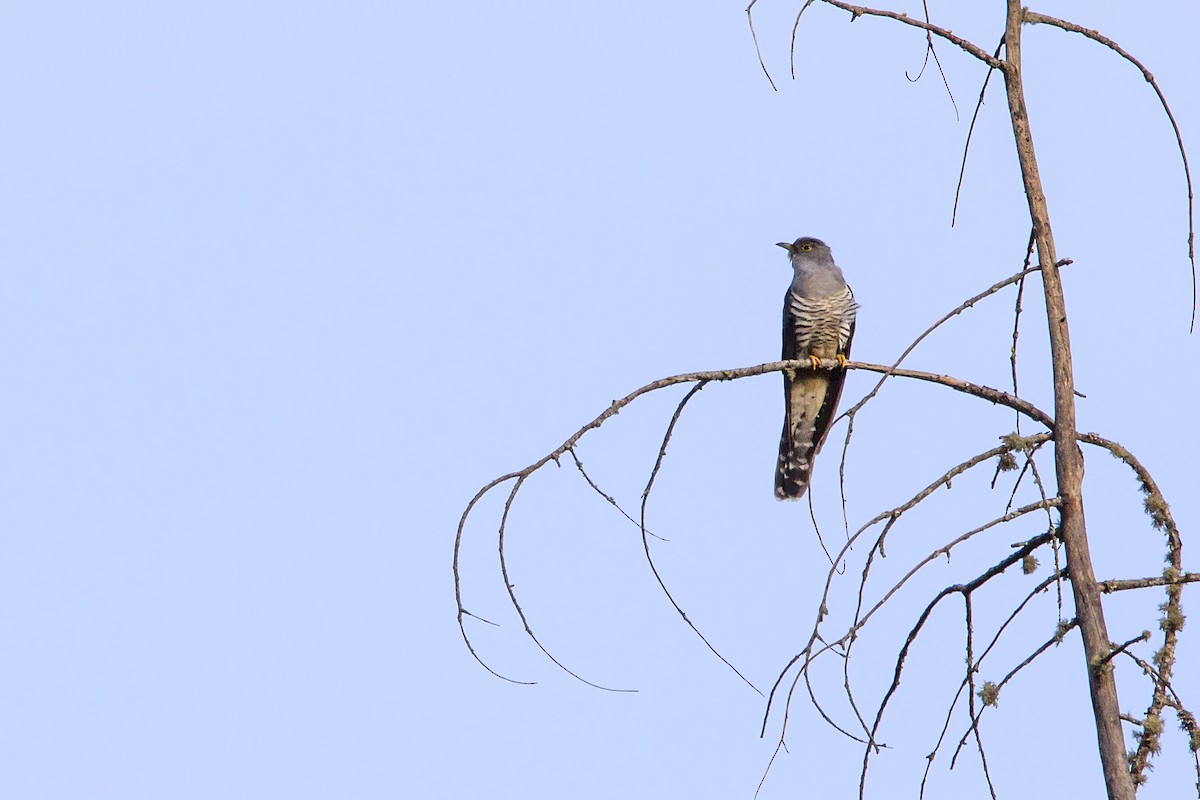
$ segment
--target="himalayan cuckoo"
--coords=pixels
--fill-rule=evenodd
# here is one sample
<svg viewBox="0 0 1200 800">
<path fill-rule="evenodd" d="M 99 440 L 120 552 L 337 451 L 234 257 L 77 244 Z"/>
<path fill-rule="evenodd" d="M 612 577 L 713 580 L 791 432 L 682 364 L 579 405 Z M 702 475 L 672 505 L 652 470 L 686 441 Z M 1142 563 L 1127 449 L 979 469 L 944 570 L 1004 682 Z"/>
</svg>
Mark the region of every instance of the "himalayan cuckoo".
<svg viewBox="0 0 1200 800">
<path fill-rule="evenodd" d="M 784 371 L 785 416 L 779 452 L 775 483 L 775 496 L 781 500 L 801 499 L 809 486 L 813 461 L 831 427 L 846 375 L 843 368 L 825 369 L 820 366 L 821 359 L 836 359 L 843 367 L 849 357 L 858 305 L 827 245 L 818 239 L 803 236 L 792 243 L 778 243 L 788 252 L 794 278 L 786 294 L 783 312 L 783 360 L 811 360 L 812 368 Z"/>
</svg>

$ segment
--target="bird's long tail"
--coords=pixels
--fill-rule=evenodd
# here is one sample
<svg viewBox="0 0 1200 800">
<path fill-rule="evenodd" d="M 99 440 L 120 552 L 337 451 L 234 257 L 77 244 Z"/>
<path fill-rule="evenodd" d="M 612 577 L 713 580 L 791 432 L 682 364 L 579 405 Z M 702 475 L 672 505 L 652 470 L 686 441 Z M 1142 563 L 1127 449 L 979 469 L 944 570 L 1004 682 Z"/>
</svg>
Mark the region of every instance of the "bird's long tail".
<svg viewBox="0 0 1200 800">
<path fill-rule="evenodd" d="M 821 414 L 831 397 L 831 374 L 824 371 L 800 371 L 793 377 L 785 376 L 786 411 L 779 452 L 775 484 L 775 496 L 781 500 L 797 500 L 803 497 L 809 486 L 813 460 L 828 427 L 828 413 Z"/>
</svg>

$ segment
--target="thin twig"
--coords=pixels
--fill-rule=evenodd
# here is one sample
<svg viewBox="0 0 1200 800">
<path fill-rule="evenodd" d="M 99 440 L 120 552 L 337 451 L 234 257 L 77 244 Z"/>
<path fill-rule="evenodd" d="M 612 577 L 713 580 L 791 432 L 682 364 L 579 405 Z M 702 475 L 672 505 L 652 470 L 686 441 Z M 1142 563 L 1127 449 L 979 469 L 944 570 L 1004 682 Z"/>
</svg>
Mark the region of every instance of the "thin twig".
<svg viewBox="0 0 1200 800">
<path fill-rule="evenodd" d="M 1023 276 L 1018 284 L 1014 310 L 1014 320 L 1010 358 L 1012 385 L 1012 392 L 1015 396 L 1019 396 L 1017 363 L 1019 332 L 1019 323 L 1022 311 L 1022 301 L 1025 282 Z M 1028 269 L 1031 261 L 1035 245 L 1035 231 L 1031 229 L 1023 265 L 1023 269 Z M 1016 423 L 1016 432 L 1020 434 L 1020 419 L 1019 414 Z"/>
<path fill-rule="evenodd" d="M 1130 646 L 1137 643 L 1147 641 L 1151 638 L 1150 630 L 1146 630 L 1122 644 L 1113 648 L 1107 655 L 1096 664 L 1097 667 L 1109 662 L 1117 655 L 1126 652 Z"/>
<path fill-rule="evenodd" d="M 1061 642 L 1063 635 L 1078 625 L 1076 619 L 1060 625 L 1054 636 L 1049 639 L 1036 649 L 1030 655 L 1014 668 L 997 684 L 995 690 L 997 694 L 1015 676 L 1049 648 Z M 978 724 L 979 719 L 989 706 L 985 706 L 980 709 L 978 715 L 970 721 L 972 727 L 965 731 L 956 748 L 955 754 L 952 756 L 950 769 L 953 769 L 959 752 L 966 742 L 971 733 L 971 729 Z"/>
<path fill-rule="evenodd" d="M 959 201 L 965 175 L 965 169 L 970 145 L 975 127 L 985 96 L 987 87 L 993 72 L 998 67 L 990 64 L 972 117 L 965 142 L 958 180 L 956 186 L 955 197 L 952 212 L 951 228 L 955 226 Z M 1004 40 L 1003 35 L 992 57 L 998 59 L 1003 46 Z"/>
<path fill-rule="evenodd" d="M 1032 452 L 1029 456 L 1029 461 L 1034 480 L 1041 497 L 1045 498 L 1047 494 Z M 1052 541 L 1052 550 L 1054 557 L 1054 566 L 1056 574 L 1062 570 L 1060 541 L 1057 535 Z M 1056 590 L 1058 621 L 1062 623 L 1063 601 L 1062 581 L 1058 580 L 1056 584 Z M 1054 520 L 1048 512 L 1048 522 L 1051 532 L 1055 527 Z"/>
<path fill-rule="evenodd" d="M 968 712 L 971 717 L 975 717 L 975 704 L 976 692 L 974 676 L 977 666 L 973 657 L 973 629 L 971 592 L 964 592 L 963 597 L 966 610 L 966 680 L 968 684 Z M 991 779 L 981 735 L 978 725 L 974 725 L 973 730 L 986 782 L 993 800 L 997 797 L 994 785 Z"/>
<path fill-rule="evenodd" d="M 1033 476 L 1040 497 L 1044 500 L 1049 496 L 1047 492 L 1036 463 L 1035 455 L 1042 445 L 1038 444 L 1030 444 L 1018 434 L 1014 434 L 1010 442 L 1014 449 L 1020 449 L 1026 457 L 1025 466 Z M 1052 543 L 1054 558 L 1054 566 L 1057 574 L 1061 567 L 1061 560 L 1058 537 Z M 1061 581 L 1056 585 L 1057 603 L 1060 623 L 1062 619 L 1063 598 Z M 1047 509 L 1047 519 L 1050 530 L 1054 529 L 1055 523 L 1051 514 Z M 1012 503 L 1020 482 L 1020 476 L 1008 502 Z M 1025 475 L 1025 468 L 1022 468 L 1021 476 Z"/>
<path fill-rule="evenodd" d="M 754 27 L 752 15 L 752 9 L 758 0 L 751 0 L 746 9 L 748 22 L 759 63 L 773 90 L 779 92 L 765 64 Z"/>
<path fill-rule="evenodd" d="M 595 483 L 585 470 L 574 448 L 570 448 L 567 452 L 572 458 L 578 470 L 584 479 L 592 489 L 611 505 L 623 516 L 634 525 L 639 525 L 639 522 L 626 512 L 618 503 L 613 496 L 606 493 Z M 649 531 L 645 532 L 655 538 L 665 542 L 670 540 L 659 535 Z"/>
<path fill-rule="evenodd" d="M 811 520 L 821 548 L 832 566 L 833 562 L 832 556 L 825 543 L 815 513 L 813 501 L 814 492 L 807 492 L 807 505 Z"/>
<path fill-rule="evenodd" d="M 960 118 L 958 108 L 948 82 L 948 79 L 937 55 L 931 32 L 926 31 L 926 48 L 924 54 L 924 59 L 921 69 L 915 78 L 911 77 L 906 69 L 905 74 L 906 79 L 914 83 L 920 80 L 927 66 L 931 54 L 943 80 L 944 86 L 952 103 L 957 122 Z M 927 0 L 922 0 L 925 23 L 930 23 L 930 17 Z"/>
<path fill-rule="evenodd" d="M 655 578 L 664 594 L 684 621 L 709 649 L 744 682 L 761 696 L 762 692 L 750 681 L 727 659 L 720 653 L 692 622 L 667 587 L 651 555 L 648 533 L 645 526 L 646 508 L 653 485 L 665 458 L 667 448 L 675 427 L 687 403 L 706 385 L 707 381 L 700 381 L 690 389 L 679 403 L 672 416 L 662 440 L 658 455 L 643 492 L 641 502 L 640 523 L 645 556 Z"/>
<path fill-rule="evenodd" d="M 790 56 L 791 79 L 795 80 L 796 75 L 795 64 L 796 40 L 797 32 L 800 21 L 803 14 L 815 0 L 807 0 L 797 13 L 791 33 Z"/>
</svg>

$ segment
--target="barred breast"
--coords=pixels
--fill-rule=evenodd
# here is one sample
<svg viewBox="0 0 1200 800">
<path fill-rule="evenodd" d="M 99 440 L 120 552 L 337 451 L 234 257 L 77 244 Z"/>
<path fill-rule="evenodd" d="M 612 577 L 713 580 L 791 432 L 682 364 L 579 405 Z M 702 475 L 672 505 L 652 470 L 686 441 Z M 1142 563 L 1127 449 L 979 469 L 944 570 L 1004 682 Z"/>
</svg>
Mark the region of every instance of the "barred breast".
<svg viewBox="0 0 1200 800">
<path fill-rule="evenodd" d="M 843 292 L 829 297 L 805 297 L 797 295 L 793 288 L 789 293 L 789 302 L 798 356 L 816 355 L 822 358 L 832 358 L 845 349 L 850 337 L 858 305 L 854 300 L 852 291 L 847 286 Z"/>
</svg>

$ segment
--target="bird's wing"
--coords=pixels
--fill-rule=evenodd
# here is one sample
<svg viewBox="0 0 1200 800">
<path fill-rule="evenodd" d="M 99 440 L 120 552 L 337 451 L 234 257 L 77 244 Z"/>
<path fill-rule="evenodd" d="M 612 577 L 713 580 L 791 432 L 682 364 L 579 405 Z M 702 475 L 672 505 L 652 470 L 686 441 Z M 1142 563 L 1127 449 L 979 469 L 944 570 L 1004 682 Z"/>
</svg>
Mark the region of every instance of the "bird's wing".
<svg viewBox="0 0 1200 800">
<path fill-rule="evenodd" d="M 838 368 L 826 372 L 828 383 L 823 403 L 817 415 L 813 428 L 813 455 L 819 452 L 834 420 L 844 385 L 846 370 Z M 838 351 L 848 359 L 854 333 L 854 323 L 852 322 L 844 344 Z"/>
</svg>

